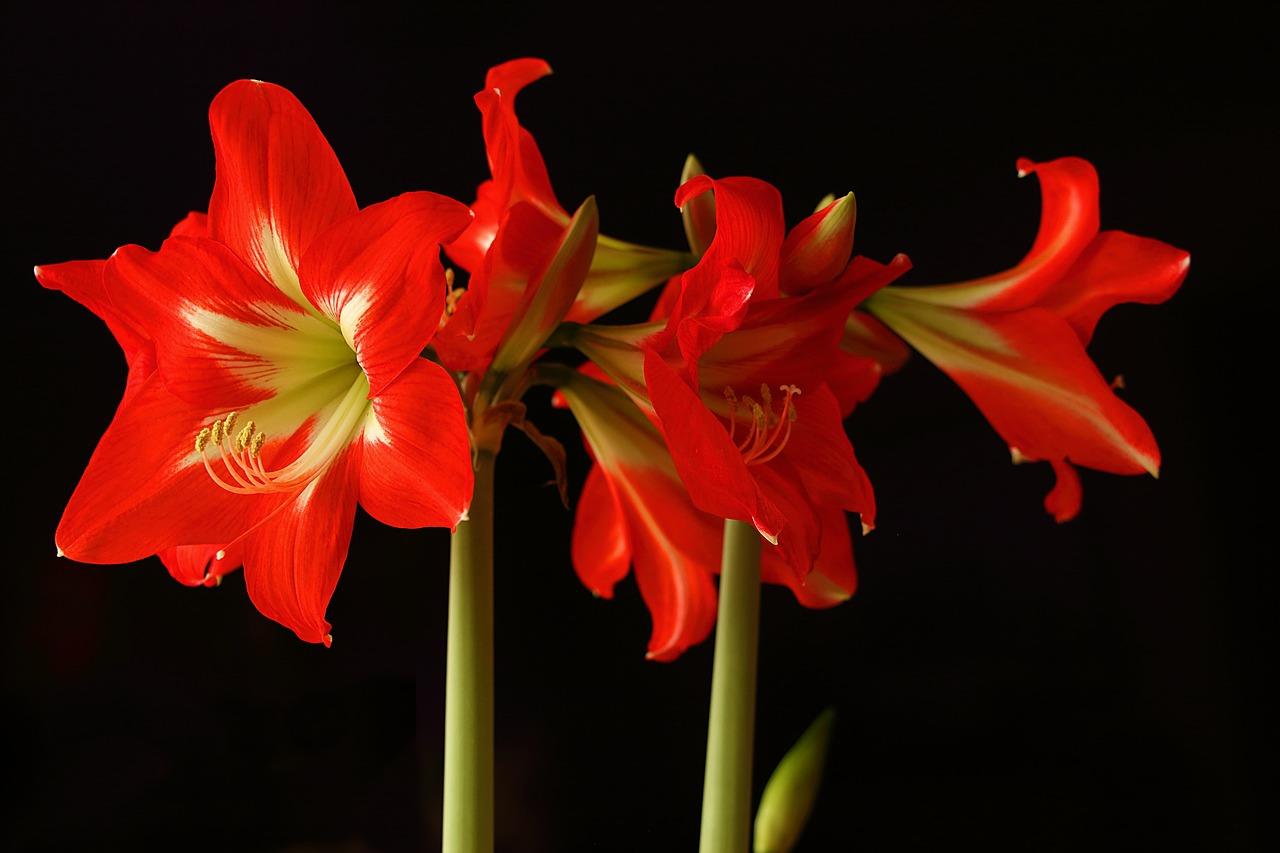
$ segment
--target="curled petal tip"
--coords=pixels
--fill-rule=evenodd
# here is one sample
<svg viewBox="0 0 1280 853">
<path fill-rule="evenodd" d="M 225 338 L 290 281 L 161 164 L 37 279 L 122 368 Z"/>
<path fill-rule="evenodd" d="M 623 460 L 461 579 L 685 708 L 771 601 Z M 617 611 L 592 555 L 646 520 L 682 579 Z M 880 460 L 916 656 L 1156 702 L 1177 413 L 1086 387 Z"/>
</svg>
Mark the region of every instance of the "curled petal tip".
<svg viewBox="0 0 1280 853">
<path fill-rule="evenodd" d="M 331 648 L 333 641 L 333 635 L 330 633 L 326 633 L 323 638 L 323 643 L 326 648 Z"/>
<path fill-rule="evenodd" d="M 1016 447 L 1010 446 L 1009 449 L 1012 463 L 1016 465 L 1025 463 L 1030 460 Z"/>
<path fill-rule="evenodd" d="M 870 524 L 864 521 L 860 523 L 863 536 L 870 534 L 875 528 L 874 524 Z M 845 597 L 848 598 L 847 594 Z"/>
<path fill-rule="evenodd" d="M 1028 158 L 1018 158 L 1016 162 L 1017 177 L 1023 178 L 1035 171 L 1036 163 Z"/>
<path fill-rule="evenodd" d="M 61 558 L 65 556 L 65 553 L 62 548 L 55 543 L 56 557 Z"/>
</svg>

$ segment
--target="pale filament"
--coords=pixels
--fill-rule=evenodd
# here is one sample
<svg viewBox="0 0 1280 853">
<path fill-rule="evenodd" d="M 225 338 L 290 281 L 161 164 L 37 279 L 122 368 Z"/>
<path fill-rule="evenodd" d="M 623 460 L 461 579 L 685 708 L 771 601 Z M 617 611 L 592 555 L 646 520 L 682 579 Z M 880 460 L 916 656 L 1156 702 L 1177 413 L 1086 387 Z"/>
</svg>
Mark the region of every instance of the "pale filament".
<svg viewBox="0 0 1280 853">
<path fill-rule="evenodd" d="M 793 399 L 802 392 L 795 384 L 778 386 L 785 395 L 778 412 L 774 413 L 772 395 L 767 385 L 760 385 L 761 403 L 748 396 L 739 399 L 733 389 L 726 387 L 723 392 L 730 409 L 728 415 L 730 440 L 734 441 L 747 464 L 762 464 L 777 457 L 788 442 L 797 414 Z M 739 408 L 745 409 L 751 423 L 742 441 L 737 441 L 737 425 Z"/>
<path fill-rule="evenodd" d="M 354 383 L 316 434 L 308 447 L 293 461 L 279 469 L 269 470 L 264 465 L 261 452 L 268 437 L 251 420 L 235 433 L 237 413 L 233 412 L 200 430 L 195 441 L 195 447 L 209 476 L 219 487 L 234 494 L 255 495 L 300 491 L 317 478 L 348 444 L 364 416 L 367 404 L 361 383 Z M 212 451 L 215 447 L 226 478 L 213 465 Z"/>
</svg>

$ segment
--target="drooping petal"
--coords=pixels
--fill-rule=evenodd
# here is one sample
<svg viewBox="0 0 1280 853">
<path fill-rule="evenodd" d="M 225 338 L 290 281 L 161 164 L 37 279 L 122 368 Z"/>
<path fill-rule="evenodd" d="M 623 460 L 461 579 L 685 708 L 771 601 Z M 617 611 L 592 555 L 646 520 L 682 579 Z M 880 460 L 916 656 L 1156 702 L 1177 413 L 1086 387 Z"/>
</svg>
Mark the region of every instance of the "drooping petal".
<svg viewBox="0 0 1280 853">
<path fill-rule="evenodd" d="M 740 451 L 730 439 L 724 424 L 708 409 L 701 399 L 656 352 L 647 351 L 644 358 L 644 371 L 647 388 L 676 468 L 694 504 L 704 511 L 723 518 L 734 518 L 752 523 L 765 538 L 775 542 L 784 525 L 784 519 L 771 500 L 764 495 L 749 471 Z"/>
<path fill-rule="evenodd" d="M 332 639 L 325 613 L 347 555 L 357 502 L 361 447 L 357 442 L 334 458 L 325 471 L 295 496 L 289 496 L 257 530 L 244 540 L 244 564 L 246 588 L 252 601 L 261 613 L 293 630 L 304 641 L 329 645 Z"/>
<path fill-rule="evenodd" d="M 849 193 L 808 217 L 792 229 L 786 238 L 781 251 L 781 288 L 784 293 L 797 295 L 832 281 L 846 269 L 852 254 L 856 219 L 856 202 L 853 193 Z"/>
<path fill-rule="evenodd" d="M 359 474 L 359 497 L 361 505 L 378 520 L 395 527 L 412 528 L 434 526 L 455 528 L 471 502 L 473 482 L 470 446 L 461 399 L 453 379 L 438 365 L 420 357 L 379 395 L 373 398 L 363 435 L 363 453 Z"/>
<path fill-rule="evenodd" d="M 76 561 L 94 563 L 128 563 L 177 545 L 196 542 L 230 542 L 246 529 L 265 498 L 232 495 L 213 484 L 194 450 L 194 436 L 212 414 L 171 394 L 158 373 L 149 373 L 121 405 L 94 452 L 64 512 L 54 539 L 60 551 Z"/>
<path fill-rule="evenodd" d="M 897 299 L 887 292 L 870 301 L 875 314 L 943 370 L 963 388 L 1010 447 L 1027 460 L 1068 461 L 1113 473 L 1129 474 L 1159 471 L 1159 450 L 1148 426 L 1135 411 L 1118 399 L 1085 352 L 1074 330 L 1061 318 L 1041 308 L 991 314 L 956 311 Z"/>
<path fill-rule="evenodd" d="M 1126 302 L 1157 304 L 1169 299 L 1181 284 L 1189 269 L 1190 255 L 1186 252 L 1159 241 L 1118 231 L 1105 231 L 1100 233 L 1061 280 L 1052 286 L 1040 301 L 1041 306 L 1066 319 L 1076 331 L 1083 343 L 1087 344 L 1101 315 L 1114 305 Z"/>
<path fill-rule="evenodd" d="M 619 390 L 578 374 L 560 390 L 582 428 L 587 445 L 605 477 L 623 519 L 639 588 L 654 621 L 647 657 L 663 661 L 673 660 L 689 647 L 707 638 L 716 617 L 716 593 L 711 577 L 718 570 L 723 521 L 692 506 L 656 428 Z M 610 545 L 603 531 L 612 526 L 616 536 L 616 520 L 606 520 L 594 504 L 587 509 L 588 493 L 579 502 L 575 533 L 575 568 L 590 588 L 599 592 L 607 580 L 626 570 L 619 554 L 601 558 Z"/>
<path fill-rule="evenodd" d="M 1033 305 L 1063 277 L 1099 233 L 1098 176 L 1092 165 L 1081 158 L 1067 157 L 1040 164 L 1024 159 L 1018 161 L 1019 177 L 1035 173 L 1041 182 L 1042 210 L 1038 233 L 1030 251 L 1017 265 L 1001 273 L 954 284 L 907 288 L 900 291 L 902 297 L 941 306 L 996 311 L 1018 310 Z"/>
<path fill-rule="evenodd" d="M 104 274 L 107 262 L 100 260 L 74 261 L 35 267 L 35 275 L 40 284 L 46 288 L 62 292 L 92 312 L 104 321 L 123 350 L 127 363 L 132 365 L 139 354 L 150 351 L 151 346 L 145 332 L 129 320 L 112 302 L 105 285 Z"/>
<path fill-rule="evenodd" d="M 824 507 L 819 516 L 821 531 L 819 552 L 808 574 L 798 574 L 781 549 L 765 548 L 762 553 L 761 571 L 763 581 L 787 586 L 803 606 L 817 609 L 828 608 L 848 600 L 856 590 L 857 577 L 847 516 L 839 507 Z"/>
<path fill-rule="evenodd" d="M 627 519 L 613 486 L 603 468 L 597 462 L 591 469 L 577 503 L 572 540 L 572 562 L 579 578 L 596 596 L 612 599 L 614 587 L 629 571 L 633 553 L 628 532 Z"/>
<path fill-rule="evenodd" d="M 1079 474 L 1070 463 L 1060 460 L 1050 460 L 1055 474 L 1055 485 L 1045 497 L 1044 506 L 1057 522 L 1062 523 L 1069 521 L 1077 516 L 1082 504 L 1082 489 Z"/>
<path fill-rule="evenodd" d="M 412 192 L 369 207 L 335 225 L 316 237 L 301 261 L 301 287 L 308 300 L 339 327 L 370 381 L 370 396 L 377 396 L 404 368 L 416 359 L 437 330 L 444 307 L 446 285 L 439 249 L 467 227 L 472 215 L 460 202 L 429 192 Z"/>
<path fill-rule="evenodd" d="M 223 576 L 239 568 L 242 562 L 242 547 L 236 544 L 225 550 L 223 545 L 180 545 L 160 551 L 157 555 L 167 570 L 174 579 L 187 586 L 214 586 L 220 583 Z"/>
<path fill-rule="evenodd" d="M 228 408 L 244 406 L 304 385 L 318 375 L 350 362 L 350 350 L 329 322 L 305 312 L 220 243 L 207 239 L 177 237 L 168 239 L 157 253 L 135 246 L 122 247 L 110 258 L 105 271 L 106 288 L 114 305 L 134 327 L 146 329 L 155 343 L 158 365 L 171 392 L 193 403 Z"/>
<path fill-rule="evenodd" d="M 292 93 L 278 85 L 242 79 L 227 86 L 215 98 L 209 110 L 216 160 L 216 180 L 209 207 L 209 235 L 230 247 L 242 259 L 305 309 L 297 274 L 302 258 L 314 239 L 333 224 L 357 211 L 356 200 L 337 158 L 309 113 Z"/>
</svg>

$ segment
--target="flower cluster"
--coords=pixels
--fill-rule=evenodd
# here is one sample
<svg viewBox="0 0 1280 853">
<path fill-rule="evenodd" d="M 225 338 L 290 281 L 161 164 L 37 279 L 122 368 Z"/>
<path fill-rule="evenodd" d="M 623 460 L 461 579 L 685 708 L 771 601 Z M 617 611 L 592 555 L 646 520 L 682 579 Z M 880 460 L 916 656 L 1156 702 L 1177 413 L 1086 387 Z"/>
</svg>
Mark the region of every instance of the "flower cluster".
<svg viewBox="0 0 1280 853">
<path fill-rule="evenodd" d="M 211 585 L 242 564 L 247 591 L 258 609 L 309 642 L 331 642 L 326 609 L 345 561 L 357 504 L 389 526 L 454 528 L 468 516 L 476 454 L 497 452 L 505 427 L 518 427 L 543 448 L 564 484 L 564 447 L 530 423 L 520 399 L 533 387 L 548 386 L 575 417 L 594 463 L 576 503 L 572 553 L 575 572 L 591 591 L 606 598 L 631 569 L 654 622 L 647 655 L 669 661 L 707 637 L 713 625 L 725 519 L 747 522 L 763 537 L 762 579 L 788 587 L 802 606 L 827 607 L 847 599 L 857 586 L 849 514 L 864 533 L 877 523 L 872 483 L 854 453 L 844 421 L 914 349 L 945 372 L 969 395 L 1018 460 L 1048 461 L 1058 478 L 1045 506 L 1061 522 L 1081 509 L 1078 465 L 1121 474 L 1158 472 L 1159 452 L 1150 430 L 1092 363 L 1085 350 L 1100 315 L 1117 302 L 1161 302 L 1174 293 L 1188 269 L 1188 253 L 1154 240 L 1100 229 L 1098 175 L 1086 160 L 1018 161 L 1019 175 L 1037 175 L 1044 201 L 1038 233 L 1027 257 L 1007 271 L 965 282 L 925 286 L 900 282 L 911 266 L 904 254 L 880 262 L 855 254 L 855 196 L 825 199 L 813 214 L 787 229 L 779 190 L 756 177 L 711 178 L 691 157 L 674 198 L 690 241 L 687 250 L 653 249 L 601 235 L 594 198 L 569 211 L 558 200 L 534 137 L 516 115 L 517 94 L 550 71 L 541 60 L 521 59 L 493 68 L 476 98 L 491 173 L 470 205 L 420 190 L 361 208 L 334 153 L 307 111 L 285 88 L 240 80 L 218 94 L 209 110 L 217 172 L 207 211 L 183 218 L 156 251 L 125 245 L 108 259 L 37 266 L 37 280 L 72 297 L 103 319 L 123 349 L 129 372 L 121 403 L 69 501 L 55 538 L 59 553 L 86 563 L 124 563 L 157 554 L 174 577 L 189 585 Z M 631 326 L 601 322 L 606 312 L 660 287 L 648 322 Z"/>
</svg>

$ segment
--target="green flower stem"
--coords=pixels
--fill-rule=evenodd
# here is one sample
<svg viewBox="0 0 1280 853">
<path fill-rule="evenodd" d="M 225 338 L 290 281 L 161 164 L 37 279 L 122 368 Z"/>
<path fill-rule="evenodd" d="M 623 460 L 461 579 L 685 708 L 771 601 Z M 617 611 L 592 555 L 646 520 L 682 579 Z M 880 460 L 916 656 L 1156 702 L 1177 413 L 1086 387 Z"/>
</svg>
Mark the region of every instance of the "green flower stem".
<svg viewBox="0 0 1280 853">
<path fill-rule="evenodd" d="M 699 853 L 747 853 L 750 844 L 752 775 L 760 594 L 761 537 L 751 524 L 726 519 L 720 580 Z"/>
<path fill-rule="evenodd" d="M 460 523 L 452 538 L 448 618 L 442 850 L 446 853 L 492 853 L 494 845 L 494 784 L 493 571 L 493 481 L 495 454 L 482 450 L 476 455 L 474 492 L 468 519 Z"/>
</svg>

